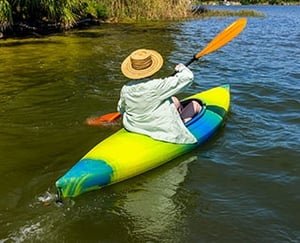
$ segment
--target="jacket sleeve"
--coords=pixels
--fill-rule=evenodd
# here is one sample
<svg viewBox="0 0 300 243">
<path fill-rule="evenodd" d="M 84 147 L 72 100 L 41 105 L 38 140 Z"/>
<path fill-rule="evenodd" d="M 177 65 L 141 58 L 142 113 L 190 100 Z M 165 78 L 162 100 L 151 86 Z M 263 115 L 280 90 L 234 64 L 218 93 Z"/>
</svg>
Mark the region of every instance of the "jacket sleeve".
<svg viewBox="0 0 300 243">
<path fill-rule="evenodd" d="M 176 94 L 181 92 L 192 84 L 193 80 L 194 77 L 192 72 L 186 66 L 182 65 L 183 67 L 173 76 L 162 79 L 160 80 L 162 81 L 158 82 L 158 87 L 156 88 L 156 92 L 158 92 L 158 96 L 163 100 L 168 98 Z"/>
<path fill-rule="evenodd" d="M 124 91 L 122 90 L 124 89 L 123 87 L 120 93 L 120 98 L 118 102 L 117 108 L 118 112 L 120 112 L 122 115 L 125 111 L 125 100 L 123 94 Z"/>
</svg>

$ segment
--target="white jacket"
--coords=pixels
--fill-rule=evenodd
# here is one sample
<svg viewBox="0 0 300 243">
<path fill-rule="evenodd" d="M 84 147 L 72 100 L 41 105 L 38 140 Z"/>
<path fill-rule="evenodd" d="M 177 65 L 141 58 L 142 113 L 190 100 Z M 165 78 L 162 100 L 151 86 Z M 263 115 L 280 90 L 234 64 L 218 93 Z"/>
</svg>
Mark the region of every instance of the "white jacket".
<svg viewBox="0 0 300 243">
<path fill-rule="evenodd" d="M 191 144 L 197 142 L 196 138 L 189 131 L 184 124 L 175 106 L 172 101 L 171 97 L 183 91 L 187 87 L 191 85 L 193 81 L 193 73 L 188 68 L 183 65 L 182 64 L 175 76 L 162 79 L 155 79 L 147 81 L 143 80 L 136 81 L 132 81 L 123 86 L 118 104 L 118 111 L 122 113 L 123 117 L 123 124 L 126 129 L 130 131 L 147 135 L 155 139 L 173 143 L 186 144 Z"/>
</svg>

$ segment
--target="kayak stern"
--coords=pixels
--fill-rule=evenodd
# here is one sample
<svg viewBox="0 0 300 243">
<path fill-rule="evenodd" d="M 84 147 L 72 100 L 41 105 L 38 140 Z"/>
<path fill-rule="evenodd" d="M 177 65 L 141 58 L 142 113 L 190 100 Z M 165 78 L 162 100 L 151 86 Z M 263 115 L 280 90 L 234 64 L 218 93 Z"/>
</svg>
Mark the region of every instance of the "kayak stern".
<svg viewBox="0 0 300 243">
<path fill-rule="evenodd" d="M 82 158 L 79 162 L 81 162 L 76 164 L 62 177 L 56 181 L 56 186 L 63 196 L 64 197 L 74 197 L 84 192 L 99 189 L 109 184 L 113 175 L 113 171 L 112 167 L 103 160 Z"/>
</svg>

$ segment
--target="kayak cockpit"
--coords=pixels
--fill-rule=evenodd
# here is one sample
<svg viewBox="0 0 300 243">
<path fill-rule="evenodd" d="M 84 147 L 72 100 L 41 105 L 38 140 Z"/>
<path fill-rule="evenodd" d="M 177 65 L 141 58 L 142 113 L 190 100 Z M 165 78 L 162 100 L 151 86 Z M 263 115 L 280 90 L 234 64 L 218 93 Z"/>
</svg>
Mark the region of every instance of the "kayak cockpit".
<svg viewBox="0 0 300 243">
<path fill-rule="evenodd" d="M 206 108 L 206 106 L 204 102 L 198 99 L 188 99 L 186 100 L 185 100 L 181 102 L 183 106 L 184 106 L 193 101 L 195 101 L 197 102 L 201 105 L 201 109 L 199 113 L 197 114 L 190 120 L 185 123 L 185 126 L 189 128 L 189 126 L 196 122 L 204 115 Z"/>
</svg>

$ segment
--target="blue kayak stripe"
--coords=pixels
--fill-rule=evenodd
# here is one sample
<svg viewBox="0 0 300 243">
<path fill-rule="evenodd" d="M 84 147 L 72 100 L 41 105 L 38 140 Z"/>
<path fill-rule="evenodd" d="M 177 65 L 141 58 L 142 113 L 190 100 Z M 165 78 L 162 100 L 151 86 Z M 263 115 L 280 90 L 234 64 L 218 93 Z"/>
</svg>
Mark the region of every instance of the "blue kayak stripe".
<svg viewBox="0 0 300 243">
<path fill-rule="evenodd" d="M 82 193 L 82 192 L 86 192 L 92 190 L 96 188 L 100 188 L 109 184 L 113 175 L 113 168 L 109 164 L 102 160 L 98 160 L 94 159 L 84 158 L 77 163 L 62 177 L 57 181 L 56 185 L 62 192 L 64 196 L 75 196 Z"/>
<path fill-rule="evenodd" d="M 101 160 L 87 159 L 83 159 L 77 164 L 78 168 L 74 168 L 80 173 L 86 173 L 86 176 L 88 175 L 88 177 L 86 177 L 85 186 L 85 187 L 89 187 L 97 185 L 100 186 L 104 186 L 110 183 L 111 177 L 111 176 L 113 172 L 112 168 L 106 162 Z"/>
</svg>

